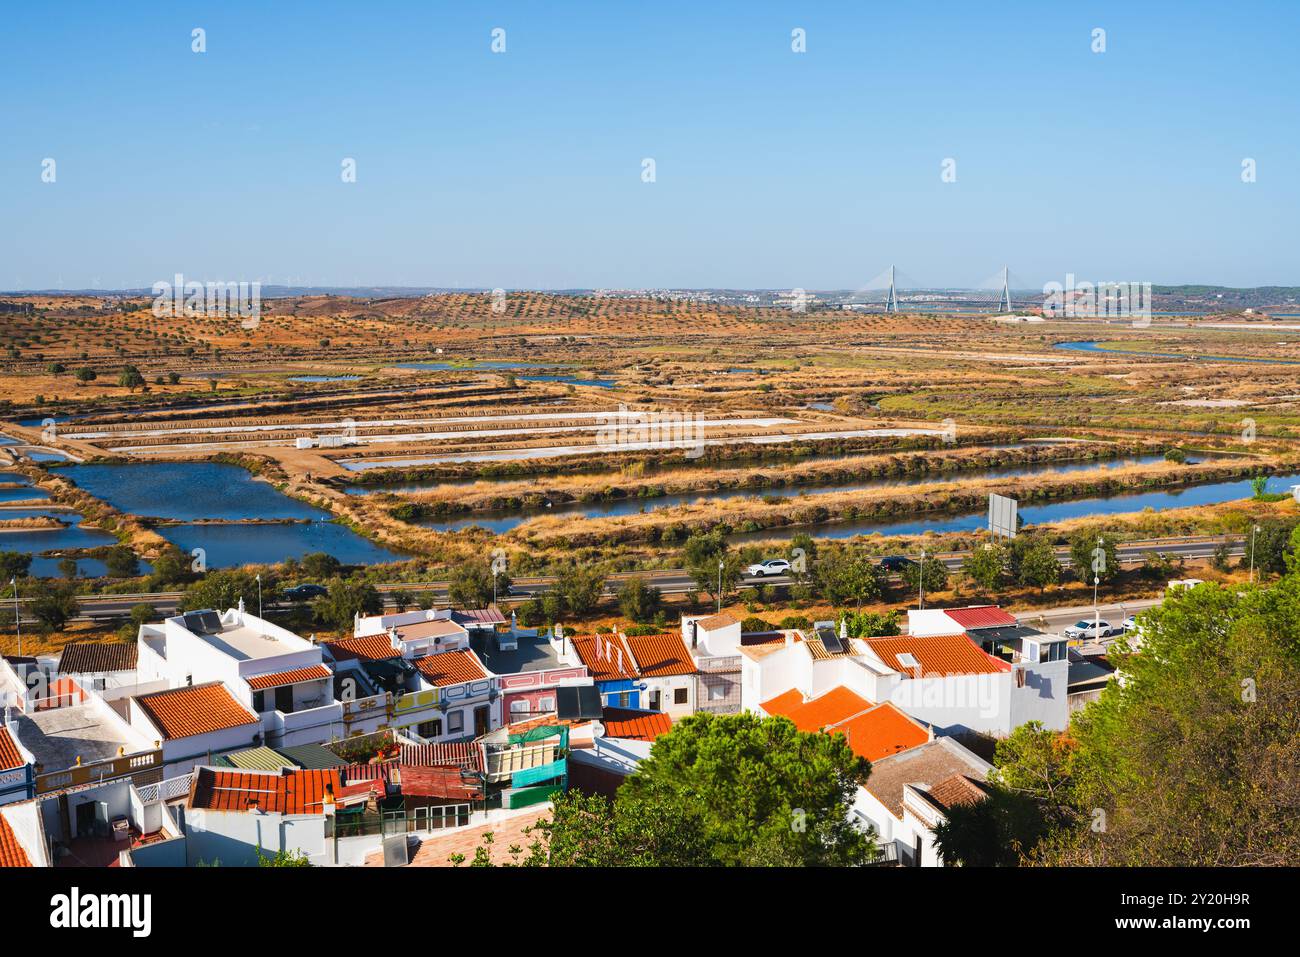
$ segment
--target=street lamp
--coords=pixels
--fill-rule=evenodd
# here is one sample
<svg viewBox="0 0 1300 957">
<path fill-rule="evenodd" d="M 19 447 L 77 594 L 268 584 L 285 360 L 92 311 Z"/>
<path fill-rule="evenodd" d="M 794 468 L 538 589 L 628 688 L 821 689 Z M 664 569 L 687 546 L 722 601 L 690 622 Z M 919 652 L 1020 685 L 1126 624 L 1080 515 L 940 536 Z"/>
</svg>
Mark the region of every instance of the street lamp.
<svg viewBox="0 0 1300 957">
<path fill-rule="evenodd" d="M 263 618 L 262 580 L 259 572 L 256 576 L 256 580 L 258 588 L 258 594 L 259 620 Z"/>
<path fill-rule="evenodd" d="M 15 626 L 17 631 L 18 645 L 18 655 L 22 658 L 21 615 L 19 601 L 18 588 L 16 580 L 16 575 L 11 580 L 11 584 L 14 592 Z"/>
<path fill-rule="evenodd" d="M 1255 562 L 1255 549 L 1256 535 L 1260 529 L 1260 525 L 1254 525 L 1252 529 L 1250 556 L 1250 581 L 1253 585 L 1255 576 L 1254 568 Z"/>
<path fill-rule="evenodd" d="M 718 565 L 718 582 L 717 605 L 717 613 L 720 614 L 721 610 L 722 586 L 722 580 L 725 563 L 725 559 L 720 559 Z"/>
<path fill-rule="evenodd" d="M 919 610 L 924 610 L 924 563 L 926 559 L 926 551 L 922 549 L 920 555 L 920 564 L 918 570 L 918 577 L 919 597 L 918 606 Z"/>
<path fill-rule="evenodd" d="M 1100 623 L 1098 599 L 1098 590 L 1100 579 L 1099 574 L 1094 574 L 1094 615 L 1095 613 L 1094 627 L 1095 637 L 1100 639 Z"/>
</svg>

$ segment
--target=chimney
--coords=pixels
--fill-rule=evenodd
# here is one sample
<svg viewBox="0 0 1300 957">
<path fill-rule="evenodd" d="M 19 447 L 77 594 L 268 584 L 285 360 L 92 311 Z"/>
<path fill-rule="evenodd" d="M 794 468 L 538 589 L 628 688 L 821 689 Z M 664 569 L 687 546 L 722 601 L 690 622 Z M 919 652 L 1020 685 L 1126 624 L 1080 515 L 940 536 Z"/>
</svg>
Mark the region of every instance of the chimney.
<svg viewBox="0 0 1300 957">
<path fill-rule="evenodd" d="M 698 649 L 698 619 L 692 619 L 691 623 L 692 643 L 692 649 Z"/>
</svg>

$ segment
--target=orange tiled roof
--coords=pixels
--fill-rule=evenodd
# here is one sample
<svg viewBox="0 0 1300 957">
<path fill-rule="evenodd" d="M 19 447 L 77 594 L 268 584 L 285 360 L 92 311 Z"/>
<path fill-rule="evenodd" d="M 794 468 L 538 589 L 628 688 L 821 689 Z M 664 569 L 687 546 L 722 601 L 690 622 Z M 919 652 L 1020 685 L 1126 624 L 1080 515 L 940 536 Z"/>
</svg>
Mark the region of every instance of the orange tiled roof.
<svg viewBox="0 0 1300 957">
<path fill-rule="evenodd" d="M 899 664 L 897 655 L 909 652 L 921 665 L 921 677 L 1004 672 L 1010 669 L 1009 665 L 984 653 L 963 631 L 959 634 L 921 637 L 909 636 L 865 639 L 865 643 L 888 666 L 910 677 L 915 677 L 915 669 Z"/>
<path fill-rule="evenodd" d="M 871 762 L 930 741 L 929 731 L 889 702 L 874 705 L 844 686 L 837 687 L 805 703 L 799 689 L 793 689 L 761 704 L 762 709 L 770 715 L 787 717 L 802 732 L 824 731 L 845 734 L 853 751 Z"/>
<path fill-rule="evenodd" d="M 6 728 L 0 725 L 0 769 L 7 770 L 24 766 L 26 762 L 19 752 L 17 745 Z"/>
<path fill-rule="evenodd" d="M 400 657 L 400 652 L 394 648 L 387 633 L 377 634 L 322 643 L 336 661 L 342 661 L 358 659 L 367 660 L 382 660 Z"/>
<path fill-rule="evenodd" d="M 852 750 L 861 757 L 873 762 L 885 757 L 922 745 L 930 740 L 929 731 L 890 702 L 884 702 L 864 712 L 832 726 L 827 729 L 830 733 L 844 733 Z"/>
<path fill-rule="evenodd" d="M 739 623 L 741 621 L 730 612 L 726 611 L 705 618 L 697 619 L 697 624 L 699 628 L 710 631 Z"/>
<path fill-rule="evenodd" d="M 659 736 L 671 730 L 673 720 L 666 713 L 606 707 L 602 711 L 602 723 L 607 737 L 620 738 L 644 741 L 654 741 Z"/>
<path fill-rule="evenodd" d="M 247 683 L 252 690 L 262 690 L 312 680 L 317 680 L 332 677 L 332 673 L 324 664 L 317 664 L 309 667 L 281 672 L 256 675 L 248 678 Z"/>
<path fill-rule="evenodd" d="M 446 619 L 436 619 L 416 622 L 396 627 L 399 640 L 413 640 L 425 638 L 459 635 L 467 636 L 467 632 L 461 625 Z"/>
<path fill-rule="evenodd" d="M 134 699 L 167 741 L 250 724 L 259 724 L 259 718 L 239 704 L 220 682 L 147 694 Z"/>
<path fill-rule="evenodd" d="M 631 651 L 642 677 L 661 677 L 694 674 L 697 668 L 679 633 L 663 633 L 649 636 L 625 636 L 625 642 Z"/>
<path fill-rule="evenodd" d="M 603 681 L 636 678 L 635 664 L 629 651 L 619 636 L 606 634 L 595 636 L 571 637 L 573 646 L 582 664 L 586 666 L 590 676 L 596 681 Z M 620 669 L 619 654 L 622 650 L 622 666 Z M 610 649 L 607 655 L 606 647 Z"/>
<path fill-rule="evenodd" d="M 486 677 L 486 672 L 473 650 L 457 650 L 437 653 L 416 659 L 412 662 L 424 677 L 433 684 L 440 687 L 453 685 Z"/>
<path fill-rule="evenodd" d="M 28 867 L 32 866 L 30 859 L 14 833 L 6 818 L 0 813 L 0 867 Z"/>
<path fill-rule="evenodd" d="M 820 730 L 828 725 L 842 721 L 870 708 L 871 703 L 844 686 L 838 686 L 805 703 L 801 693 L 796 689 L 763 703 L 761 707 L 770 715 L 779 715 L 789 718 L 799 730 L 809 732 Z"/>
<path fill-rule="evenodd" d="M 330 786 L 337 797 L 341 790 L 341 781 L 337 770 L 287 770 L 282 774 L 222 770 L 200 767 L 196 771 L 191 788 L 188 807 L 201 809 L 245 812 L 255 806 L 262 811 L 285 814 L 323 813 L 326 786 Z"/>
<path fill-rule="evenodd" d="M 1015 617 L 1004 611 L 998 605 L 983 605 L 952 609 L 944 609 L 944 613 L 963 629 L 1014 626 L 1019 623 Z"/>
</svg>

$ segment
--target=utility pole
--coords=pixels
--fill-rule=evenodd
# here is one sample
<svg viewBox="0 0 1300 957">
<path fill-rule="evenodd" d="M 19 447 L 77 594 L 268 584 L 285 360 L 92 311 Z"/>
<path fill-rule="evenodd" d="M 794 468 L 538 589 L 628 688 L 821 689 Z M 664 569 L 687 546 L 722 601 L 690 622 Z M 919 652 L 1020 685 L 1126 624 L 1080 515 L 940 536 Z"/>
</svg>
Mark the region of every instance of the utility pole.
<svg viewBox="0 0 1300 957">
<path fill-rule="evenodd" d="M 1260 529 L 1260 525 L 1254 525 L 1252 529 L 1250 556 L 1250 581 L 1253 585 L 1255 578 L 1255 549 L 1256 535 Z"/>
<path fill-rule="evenodd" d="M 256 576 L 256 580 L 258 588 L 259 621 L 263 619 L 262 582 L 260 571 Z"/>
</svg>

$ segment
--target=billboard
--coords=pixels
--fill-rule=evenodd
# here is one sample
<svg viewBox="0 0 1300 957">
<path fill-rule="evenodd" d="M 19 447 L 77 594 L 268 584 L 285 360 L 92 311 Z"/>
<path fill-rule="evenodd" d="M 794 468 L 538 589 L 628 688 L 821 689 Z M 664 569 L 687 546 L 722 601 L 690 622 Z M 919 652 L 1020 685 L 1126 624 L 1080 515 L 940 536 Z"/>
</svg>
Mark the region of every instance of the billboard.
<svg viewBox="0 0 1300 957">
<path fill-rule="evenodd" d="M 1010 538 L 1015 537 L 1017 530 L 1017 515 L 1018 501 L 1013 498 L 990 493 L 989 500 L 988 527 L 991 534 Z"/>
</svg>

